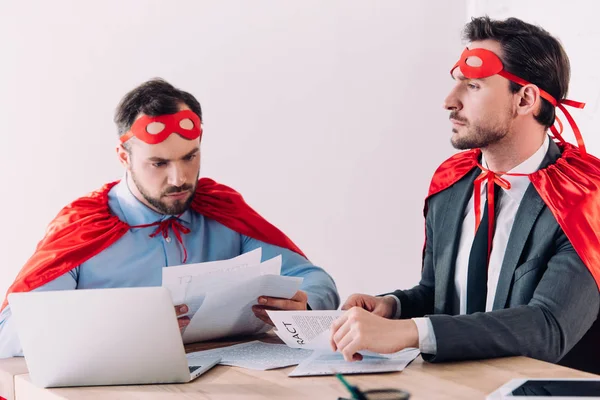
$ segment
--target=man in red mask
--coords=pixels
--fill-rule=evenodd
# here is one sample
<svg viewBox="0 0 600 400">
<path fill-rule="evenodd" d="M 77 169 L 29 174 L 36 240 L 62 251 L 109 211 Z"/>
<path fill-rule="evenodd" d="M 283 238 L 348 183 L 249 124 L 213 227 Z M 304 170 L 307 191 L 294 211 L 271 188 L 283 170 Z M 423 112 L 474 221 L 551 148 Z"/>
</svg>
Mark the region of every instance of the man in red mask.
<svg viewBox="0 0 600 400">
<path fill-rule="evenodd" d="M 337 308 L 339 301 L 335 284 L 327 273 L 312 264 L 292 241 L 248 206 L 239 194 L 232 189 L 206 178 L 199 179 L 202 130 L 202 115 L 200 105 L 194 97 L 157 78 L 145 83 L 128 93 L 118 106 L 115 118 L 120 141 L 116 152 L 126 172 L 124 179 L 111 183 L 65 207 L 50 225 L 45 236 L 10 288 L 9 292 L 117 287 L 161 286 L 163 267 L 231 258 L 260 247 L 263 260 L 282 255 L 281 275 L 304 277 L 301 289 L 290 300 L 261 296 L 253 310 L 257 317 L 268 323 L 267 309 L 299 310 Z M 21 355 L 21 348 L 6 299 L 0 314 L 0 357 Z M 187 305 L 177 305 L 176 310 L 179 316 L 188 312 Z M 189 317 L 180 317 L 179 322 L 181 329 L 189 324 Z"/>
<path fill-rule="evenodd" d="M 544 30 L 514 18 L 498 22 L 483 16 L 466 24 L 465 35 L 469 45 L 451 71 L 455 84 L 445 101 L 452 125 L 452 145 L 463 151 L 443 163 L 434 174 L 425 206 L 426 234 L 421 282 L 413 288 L 378 297 L 357 294 L 350 297 L 342 308 L 350 310 L 333 324 L 331 342 L 348 360 L 360 358 L 360 349 L 389 353 L 408 347 L 418 347 L 426 360 L 434 362 L 522 355 L 596 372 L 600 369 L 595 320 L 599 311 L 600 253 L 600 221 L 597 216 L 600 208 L 600 160 L 588 154 L 577 126 L 565 106 L 583 108 L 584 104 L 565 99 L 570 77 L 569 61 L 560 43 Z M 561 111 L 574 132 L 578 146 L 567 144 L 561 136 L 562 124 L 555 115 L 557 110 Z"/>
</svg>

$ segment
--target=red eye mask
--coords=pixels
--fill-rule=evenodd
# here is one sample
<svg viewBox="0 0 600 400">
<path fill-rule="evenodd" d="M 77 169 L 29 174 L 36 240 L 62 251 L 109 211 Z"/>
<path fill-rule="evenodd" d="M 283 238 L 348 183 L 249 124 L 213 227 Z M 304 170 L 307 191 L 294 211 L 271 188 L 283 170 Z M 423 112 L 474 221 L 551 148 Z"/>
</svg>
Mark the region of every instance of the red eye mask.
<svg viewBox="0 0 600 400">
<path fill-rule="evenodd" d="M 480 48 L 470 49 L 466 48 L 461 55 L 460 58 L 450 71 L 451 76 L 456 68 L 460 68 L 461 73 L 468 79 L 480 79 L 492 76 L 497 74 L 505 78 L 522 86 L 532 84 L 504 70 L 502 62 L 496 54 L 489 50 Z M 564 99 L 558 101 L 547 92 L 538 87 L 540 91 L 540 96 L 562 111 L 573 130 L 583 156 L 587 155 L 586 149 L 579 129 L 574 120 L 563 105 L 584 109 L 585 103 Z M 559 118 L 555 117 L 560 129 L 552 125 L 550 128 L 555 138 L 564 143 L 565 141 L 562 137 L 563 125 Z"/>
<path fill-rule="evenodd" d="M 173 114 L 163 115 L 155 117 L 151 117 L 145 115 L 135 121 L 130 130 L 119 138 L 122 144 L 134 136 L 143 141 L 149 144 L 155 144 L 160 143 L 167 139 L 172 133 L 176 133 L 186 139 L 191 140 L 201 137 L 202 133 L 201 121 L 197 114 L 190 110 L 184 110 Z"/>
</svg>

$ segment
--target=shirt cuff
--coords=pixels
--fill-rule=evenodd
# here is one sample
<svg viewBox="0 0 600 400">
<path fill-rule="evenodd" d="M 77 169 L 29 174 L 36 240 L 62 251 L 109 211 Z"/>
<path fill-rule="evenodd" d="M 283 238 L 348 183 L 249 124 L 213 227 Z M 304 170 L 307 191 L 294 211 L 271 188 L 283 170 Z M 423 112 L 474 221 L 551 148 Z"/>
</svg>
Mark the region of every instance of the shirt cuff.
<svg viewBox="0 0 600 400">
<path fill-rule="evenodd" d="M 421 353 L 433 355 L 437 355 L 437 344 L 434 330 L 430 319 L 425 317 L 426 318 L 412 318 L 417 327 L 419 339 L 419 348 Z"/>
<path fill-rule="evenodd" d="M 393 298 L 396 302 L 396 311 L 394 315 L 391 317 L 394 319 L 399 319 L 401 315 L 401 305 L 400 301 L 398 297 L 394 295 L 387 295 L 383 297 L 389 297 Z"/>
</svg>

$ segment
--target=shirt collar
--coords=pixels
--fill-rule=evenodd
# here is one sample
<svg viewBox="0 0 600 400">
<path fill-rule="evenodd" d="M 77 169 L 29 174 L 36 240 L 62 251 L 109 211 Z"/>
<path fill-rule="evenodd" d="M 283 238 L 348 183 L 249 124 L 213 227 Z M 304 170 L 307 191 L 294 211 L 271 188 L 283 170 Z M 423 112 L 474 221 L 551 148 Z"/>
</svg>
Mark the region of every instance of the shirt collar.
<svg viewBox="0 0 600 400">
<path fill-rule="evenodd" d="M 173 216 L 159 213 L 151 209 L 135 197 L 128 186 L 126 176 L 124 176 L 118 184 L 113 188 L 124 218 L 128 225 L 132 226 L 150 224 L 170 218 Z M 189 208 L 177 218 L 187 223 L 191 223 L 191 216 Z"/>
<path fill-rule="evenodd" d="M 546 135 L 544 142 L 534 154 L 517 166 L 507 173 L 531 174 L 539 169 L 543 161 L 549 147 L 549 136 Z M 501 189 L 505 192 L 503 193 L 508 195 L 517 202 L 521 201 L 530 183 L 529 177 L 525 176 L 520 176 L 502 175 L 503 178 L 510 182 L 511 186 L 509 190 Z M 482 165 L 487 166 L 485 159 L 482 154 Z M 485 191 L 485 185 L 482 185 L 481 190 Z"/>
</svg>

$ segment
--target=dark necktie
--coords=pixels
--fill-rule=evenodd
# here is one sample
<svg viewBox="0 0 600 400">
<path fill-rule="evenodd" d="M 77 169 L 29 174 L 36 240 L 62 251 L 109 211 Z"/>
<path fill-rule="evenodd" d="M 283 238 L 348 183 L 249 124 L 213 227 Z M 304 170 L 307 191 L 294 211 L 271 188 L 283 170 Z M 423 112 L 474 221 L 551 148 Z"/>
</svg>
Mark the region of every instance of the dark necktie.
<svg viewBox="0 0 600 400">
<path fill-rule="evenodd" d="M 484 312 L 486 308 L 488 272 L 488 228 L 489 220 L 487 202 L 486 202 L 482 218 L 471 248 L 468 265 L 467 288 L 467 314 L 471 314 L 477 312 Z M 499 203 L 501 191 L 499 186 L 495 185 L 494 190 L 495 204 L 496 208 Z M 490 182 L 487 184 L 494 184 Z"/>
</svg>

